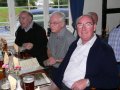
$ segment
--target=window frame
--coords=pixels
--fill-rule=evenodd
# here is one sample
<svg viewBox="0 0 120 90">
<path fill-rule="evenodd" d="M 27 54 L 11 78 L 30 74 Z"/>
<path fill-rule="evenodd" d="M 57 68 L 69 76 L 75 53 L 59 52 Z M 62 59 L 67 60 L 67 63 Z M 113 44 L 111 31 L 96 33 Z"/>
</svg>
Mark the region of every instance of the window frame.
<svg viewBox="0 0 120 90">
<path fill-rule="evenodd" d="M 9 15 L 9 19 L 10 27 L 10 31 L 12 35 L 15 35 L 15 32 L 17 28 L 16 21 L 15 8 L 15 1 L 13 0 L 7 0 L 9 11 L 8 9 Z M 47 33 L 48 26 L 49 16 L 49 9 L 48 11 L 49 7 L 49 0 L 43 0 L 43 15 L 44 27 Z M 68 11 L 69 15 L 68 17 L 69 19 L 69 26 L 68 24 L 67 28 L 69 28 L 69 29 L 72 33 L 73 29 L 71 23 L 72 23 L 70 9 L 70 4 L 68 0 L 68 4 L 69 12 Z M 29 2 L 29 0 L 28 0 L 28 4 Z"/>
</svg>

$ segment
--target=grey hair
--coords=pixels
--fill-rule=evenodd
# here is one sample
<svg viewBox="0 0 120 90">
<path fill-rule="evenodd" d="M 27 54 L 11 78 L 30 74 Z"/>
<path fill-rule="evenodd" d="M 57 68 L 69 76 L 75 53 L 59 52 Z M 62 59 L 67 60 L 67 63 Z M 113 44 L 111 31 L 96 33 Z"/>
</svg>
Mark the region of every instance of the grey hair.
<svg viewBox="0 0 120 90">
<path fill-rule="evenodd" d="M 50 17 L 54 15 L 57 15 L 61 17 L 61 20 L 65 22 L 66 17 L 64 13 L 62 12 L 57 11 L 53 12 L 50 16 Z"/>
<path fill-rule="evenodd" d="M 86 16 L 90 17 L 93 23 L 94 24 L 95 24 L 94 20 L 90 14 L 85 14 L 81 15 L 81 16 L 77 18 L 76 23 L 77 26 L 79 20 L 83 17 Z"/>
</svg>

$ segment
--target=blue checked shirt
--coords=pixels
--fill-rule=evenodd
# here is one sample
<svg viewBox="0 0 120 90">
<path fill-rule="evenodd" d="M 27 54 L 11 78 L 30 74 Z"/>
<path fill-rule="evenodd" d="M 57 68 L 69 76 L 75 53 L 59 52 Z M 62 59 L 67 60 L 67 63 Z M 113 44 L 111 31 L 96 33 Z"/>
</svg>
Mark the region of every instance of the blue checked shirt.
<svg viewBox="0 0 120 90">
<path fill-rule="evenodd" d="M 109 33 L 108 44 L 111 45 L 112 49 L 113 48 L 117 62 L 120 62 L 120 25 L 118 28 L 114 27 L 116 28 L 112 28 L 114 29 Z"/>
</svg>

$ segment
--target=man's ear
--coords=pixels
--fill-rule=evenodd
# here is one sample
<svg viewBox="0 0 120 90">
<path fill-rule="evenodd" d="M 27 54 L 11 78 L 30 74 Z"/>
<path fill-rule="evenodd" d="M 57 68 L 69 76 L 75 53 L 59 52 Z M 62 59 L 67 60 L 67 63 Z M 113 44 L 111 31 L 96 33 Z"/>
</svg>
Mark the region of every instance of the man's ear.
<svg viewBox="0 0 120 90">
<path fill-rule="evenodd" d="M 28 17 L 29 22 L 32 22 L 32 18 L 33 17 L 29 16 Z"/>
<path fill-rule="evenodd" d="M 96 31 L 96 29 L 97 25 L 95 23 L 94 25 L 94 31 Z"/>
<path fill-rule="evenodd" d="M 62 27 L 63 27 L 67 24 L 64 22 L 61 23 Z"/>
</svg>

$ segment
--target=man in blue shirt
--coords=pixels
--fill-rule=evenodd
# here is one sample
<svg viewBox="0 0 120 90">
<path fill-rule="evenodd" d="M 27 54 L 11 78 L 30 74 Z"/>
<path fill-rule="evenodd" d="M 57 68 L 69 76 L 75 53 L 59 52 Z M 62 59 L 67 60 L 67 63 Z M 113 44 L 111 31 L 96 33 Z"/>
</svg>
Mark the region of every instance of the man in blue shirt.
<svg viewBox="0 0 120 90">
<path fill-rule="evenodd" d="M 110 44 L 113 49 L 115 54 L 116 59 L 118 63 L 119 73 L 120 71 L 120 26 L 118 26 L 112 29 L 114 30 L 111 30 L 111 33 L 110 31 L 108 40 L 109 46 Z"/>
</svg>

